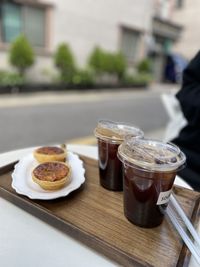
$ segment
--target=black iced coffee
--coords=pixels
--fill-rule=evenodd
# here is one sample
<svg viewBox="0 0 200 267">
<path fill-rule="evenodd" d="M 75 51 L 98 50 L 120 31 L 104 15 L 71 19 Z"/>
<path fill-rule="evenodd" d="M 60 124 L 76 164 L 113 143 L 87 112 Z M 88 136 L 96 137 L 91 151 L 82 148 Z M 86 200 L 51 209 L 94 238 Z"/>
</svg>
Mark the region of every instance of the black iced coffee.
<svg viewBox="0 0 200 267">
<path fill-rule="evenodd" d="M 185 157 L 184 155 L 177 146 L 170 144 L 163 143 L 158 141 L 143 139 L 137 140 L 127 137 L 124 143 L 119 148 L 118 155 L 124 166 L 123 174 L 124 176 L 124 212 L 129 221 L 139 226 L 148 228 L 160 225 L 163 220 L 165 211 L 171 192 L 176 174 L 178 168 L 183 165 L 185 161 Z"/>
<path fill-rule="evenodd" d="M 143 132 L 138 128 L 134 126 L 123 123 L 119 123 L 106 120 L 100 120 L 96 129 L 95 130 L 95 136 L 97 137 L 98 143 L 99 167 L 100 183 L 104 188 L 115 191 L 123 191 L 122 167 L 122 162 L 118 159 L 117 155 L 118 147 L 123 141 L 126 134 L 130 134 L 136 138 L 143 137 Z"/>
</svg>

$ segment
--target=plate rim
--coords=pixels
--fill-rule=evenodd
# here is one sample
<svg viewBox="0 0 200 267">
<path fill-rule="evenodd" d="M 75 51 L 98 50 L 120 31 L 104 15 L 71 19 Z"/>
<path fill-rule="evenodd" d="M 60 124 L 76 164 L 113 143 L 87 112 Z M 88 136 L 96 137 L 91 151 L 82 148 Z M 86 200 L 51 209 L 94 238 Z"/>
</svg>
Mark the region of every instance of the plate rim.
<svg viewBox="0 0 200 267">
<path fill-rule="evenodd" d="M 42 196 L 41 197 L 42 192 L 38 193 L 39 194 L 41 195 L 37 196 L 37 191 L 36 190 L 33 194 L 30 190 L 26 191 L 18 186 L 17 182 L 16 184 L 17 178 L 16 180 L 19 170 L 19 168 L 21 168 L 20 164 L 24 164 L 24 160 L 26 164 L 25 164 L 24 168 L 24 170 L 28 168 L 26 165 L 31 162 L 32 159 L 32 165 L 34 162 L 37 163 L 35 159 L 34 158 L 32 153 L 29 153 L 22 158 L 14 165 L 14 169 L 11 175 L 12 181 L 11 186 L 18 194 L 26 196 L 31 199 L 46 200 L 50 200 L 65 197 L 71 193 L 72 192 L 78 189 L 85 181 L 85 169 L 83 165 L 83 162 L 77 154 L 71 151 L 68 151 L 68 155 L 74 158 L 73 159 L 73 160 L 78 162 L 79 165 L 80 163 L 81 169 L 81 178 L 77 179 L 77 176 L 74 178 L 76 182 L 73 187 L 73 188 L 68 191 L 62 191 L 59 195 L 59 191 L 59 190 L 54 191 L 52 192 L 47 190 L 45 191 L 44 189 L 44 195 Z M 58 193 L 50 196 L 51 193 L 56 193 L 54 192 Z M 69 184 L 65 186 L 67 188 L 70 184 L 69 182 Z M 73 173 L 73 168 L 71 165 L 72 171 Z M 48 194 L 45 194 L 47 192 Z"/>
</svg>

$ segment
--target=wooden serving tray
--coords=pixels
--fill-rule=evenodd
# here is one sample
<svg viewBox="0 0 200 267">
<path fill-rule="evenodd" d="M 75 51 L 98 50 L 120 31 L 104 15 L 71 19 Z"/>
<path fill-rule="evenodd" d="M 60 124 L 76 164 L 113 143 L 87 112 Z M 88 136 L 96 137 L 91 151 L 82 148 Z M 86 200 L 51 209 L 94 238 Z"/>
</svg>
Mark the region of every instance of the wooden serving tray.
<svg viewBox="0 0 200 267">
<path fill-rule="evenodd" d="M 123 205 L 122 192 L 114 192 L 106 190 L 99 185 L 98 166 L 95 160 L 84 157 L 82 157 L 86 171 L 86 181 L 83 186 L 66 197 L 54 200 L 46 201 L 33 201 L 24 196 L 17 194 L 11 187 L 11 173 L 15 164 L 6 166 L 0 169 L 0 196 L 4 198 L 62 231 L 101 253 L 120 264 L 124 266 L 142 266 L 167 267 L 188 266 L 190 255 L 187 249 L 183 244 L 180 238 L 169 221 L 165 219 L 161 226 L 151 229 L 140 228 L 132 224 L 124 217 L 123 210 Z M 199 219 L 200 209 L 200 194 L 191 190 L 175 187 L 174 190 L 179 202 L 187 214 L 195 225 Z"/>
</svg>

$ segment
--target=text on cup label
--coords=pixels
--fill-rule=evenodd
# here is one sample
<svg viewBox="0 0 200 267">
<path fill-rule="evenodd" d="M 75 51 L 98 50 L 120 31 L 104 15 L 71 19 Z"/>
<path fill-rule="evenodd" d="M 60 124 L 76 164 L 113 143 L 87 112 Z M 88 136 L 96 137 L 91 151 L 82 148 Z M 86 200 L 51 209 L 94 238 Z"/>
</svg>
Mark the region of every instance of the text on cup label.
<svg viewBox="0 0 200 267">
<path fill-rule="evenodd" d="M 172 189 L 169 190 L 164 192 L 162 192 L 160 193 L 156 204 L 159 205 L 165 204 L 168 203 L 171 193 Z"/>
</svg>

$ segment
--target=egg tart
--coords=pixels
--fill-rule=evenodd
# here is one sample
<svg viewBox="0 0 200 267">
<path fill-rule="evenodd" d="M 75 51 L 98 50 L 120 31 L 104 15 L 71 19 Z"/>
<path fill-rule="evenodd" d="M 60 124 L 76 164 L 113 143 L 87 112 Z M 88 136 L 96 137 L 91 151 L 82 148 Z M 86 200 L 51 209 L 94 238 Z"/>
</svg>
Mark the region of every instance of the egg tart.
<svg viewBox="0 0 200 267">
<path fill-rule="evenodd" d="M 65 162 L 66 158 L 66 150 L 60 147 L 54 146 L 43 146 L 45 147 L 36 148 L 38 149 L 34 150 L 33 154 L 36 160 L 40 163 L 46 162 L 55 161 Z"/>
<path fill-rule="evenodd" d="M 71 168 L 69 164 L 61 162 L 46 162 L 40 164 L 32 170 L 32 177 L 33 181 L 42 187 L 43 189 L 48 190 L 57 190 L 63 187 L 70 182 L 71 178 Z"/>
</svg>

